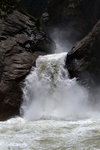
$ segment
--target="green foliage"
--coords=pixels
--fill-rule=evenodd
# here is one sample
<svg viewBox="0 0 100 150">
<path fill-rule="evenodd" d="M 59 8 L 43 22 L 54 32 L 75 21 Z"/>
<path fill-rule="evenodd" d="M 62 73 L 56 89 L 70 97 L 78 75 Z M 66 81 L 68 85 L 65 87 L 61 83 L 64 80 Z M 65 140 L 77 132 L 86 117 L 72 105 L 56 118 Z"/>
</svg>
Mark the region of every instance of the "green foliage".
<svg viewBox="0 0 100 150">
<path fill-rule="evenodd" d="M 0 0 L 0 18 L 4 18 L 15 9 L 16 9 L 16 8 L 21 1 L 22 0 Z"/>
<path fill-rule="evenodd" d="M 21 12 L 27 16 L 32 20 L 35 22 L 37 22 L 37 18 L 36 18 L 30 14 L 25 10 L 21 10 Z"/>
</svg>

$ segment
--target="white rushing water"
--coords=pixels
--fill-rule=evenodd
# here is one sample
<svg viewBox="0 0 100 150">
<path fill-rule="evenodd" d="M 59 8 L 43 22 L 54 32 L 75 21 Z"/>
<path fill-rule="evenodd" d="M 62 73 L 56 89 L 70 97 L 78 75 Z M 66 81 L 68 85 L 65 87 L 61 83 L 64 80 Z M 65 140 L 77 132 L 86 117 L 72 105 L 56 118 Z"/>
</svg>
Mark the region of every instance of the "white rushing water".
<svg viewBox="0 0 100 150">
<path fill-rule="evenodd" d="M 28 121 L 24 119 L 20 118 L 14 118 L 4 122 L 0 122 L 0 150 L 100 150 L 100 119 L 95 118 L 73 121 L 64 121 L 46 120 L 32 121 Z"/>
<path fill-rule="evenodd" d="M 23 114 L 23 118 L 17 117 L 4 122 L 0 122 L 0 150 L 100 150 L 100 114 L 97 112 L 93 112 L 89 106 L 88 96 L 89 98 L 88 90 L 77 83 L 76 79 L 69 79 L 68 72 L 65 66 L 66 53 L 59 54 L 55 54 L 51 55 L 41 56 L 37 59 L 36 66 L 27 77 L 25 81 L 25 87 L 23 90 L 23 98 L 24 100 L 21 109 L 21 113 Z"/>
<path fill-rule="evenodd" d="M 68 72 L 66 68 L 65 67 L 65 61 L 67 54 L 68 53 L 62 53 L 58 54 L 55 54 L 51 55 L 41 56 L 37 59 L 36 66 L 31 72 L 31 74 L 26 78 L 25 87 L 23 91 L 24 95 L 23 96 L 24 102 L 22 106 L 22 110 L 24 111 L 24 117 L 30 120 L 47 119 L 62 119 L 66 120 L 74 118 L 75 120 L 75 117 L 79 117 L 79 115 L 83 113 L 83 115 L 85 110 L 86 112 L 87 107 L 88 93 L 86 89 L 81 86 L 77 85 L 76 79 L 69 79 Z"/>
</svg>

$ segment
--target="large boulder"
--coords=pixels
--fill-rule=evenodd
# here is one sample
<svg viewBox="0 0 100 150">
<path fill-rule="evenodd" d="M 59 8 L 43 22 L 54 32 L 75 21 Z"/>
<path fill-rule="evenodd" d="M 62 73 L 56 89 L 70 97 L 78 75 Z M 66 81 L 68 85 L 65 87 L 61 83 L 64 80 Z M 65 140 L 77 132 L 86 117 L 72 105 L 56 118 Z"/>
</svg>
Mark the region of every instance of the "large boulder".
<svg viewBox="0 0 100 150">
<path fill-rule="evenodd" d="M 0 22 L 0 120 L 3 120 L 15 115 L 18 115 L 21 102 L 22 102 L 22 92 L 23 82 L 27 74 L 29 74 L 31 68 L 35 63 L 36 58 L 40 55 L 43 55 L 49 52 L 52 44 L 52 42 L 36 25 L 36 23 L 27 16 L 17 11 L 15 11 L 9 15 L 5 19 L 1 19 Z"/>
<path fill-rule="evenodd" d="M 90 86 L 100 85 L 100 20 L 99 20 L 90 33 L 83 39 L 74 47 L 72 49 L 68 54 L 67 57 L 66 64 L 71 78 L 76 77 L 84 84 L 88 84 Z"/>
</svg>

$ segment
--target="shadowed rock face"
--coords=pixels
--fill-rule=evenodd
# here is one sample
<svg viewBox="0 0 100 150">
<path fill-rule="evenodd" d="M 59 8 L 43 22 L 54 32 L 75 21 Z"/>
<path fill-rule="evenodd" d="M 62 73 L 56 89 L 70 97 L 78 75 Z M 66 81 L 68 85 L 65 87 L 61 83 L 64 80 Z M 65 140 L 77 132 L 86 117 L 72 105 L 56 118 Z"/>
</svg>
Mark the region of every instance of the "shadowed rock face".
<svg viewBox="0 0 100 150">
<path fill-rule="evenodd" d="M 81 20 L 85 21 L 85 25 L 87 23 L 88 26 L 94 25 L 97 21 L 100 16 L 100 12 L 99 9 L 100 5 L 100 1 L 98 0 L 93 1 L 95 0 L 88 1 L 86 0 L 57 0 L 58 1 L 54 0 L 49 0 L 48 5 L 48 12 L 50 16 L 50 23 L 56 24 L 61 23 L 65 23 L 63 22 L 67 23 L 68 25 L 67 21 L 71 21 L 74 22 L 76 19 L 76 22 Z M 94 17 L 96 18 L 93 18 Z"/>
<path fill-rule="evenodd" d="M 13 13 L 8 16 L 4 21 L 4 19 L 0 20 L 0 120 L 3 120 L 15 115 L 19 115 L 19 110 L 22 99 L 22 93 L 23 81 L 27 74 L 29 74 L 31 68 L 35 63 L 36 58 L 40 55 L 44 55 L 45 54 L 49 51 L 52 44 L 51 40 L 41 31 L 37 30 L 37 26 L 36 26 L 35 22 L 31 21 L 30 18 L 17 11 L 14 11 Z"/>
<path fill-rule="evenodd" d="M 100 16 L 100 10 L 99 12 L 100 4 L 100 0 L 80 0 L 49 0 L 48 3 L 47 11 L 48 15 L 44 14 L 43 13 L 42 19 L 42 23 L 44 27 L 45 28 L 51 31 L 52 28 L 58 28 L 61 32 L 61 30 L 65 32 L 66 34 L 65 38 L 62 40 L 66 40 L 67 39 L 74 43 L 77 41 L 78 41 L 84 37 L 92 28 L 93 26 L 98 20 Z"/>
<path fill-rule="evenodd" d="M 47 4 L 48 0 L 22 0 L 21 4 L 21 8 L 22 8 L 27 11 L 31 14 L 36 17 L 40 17 L 45 10 L 45 9 L 47 6 Z"/>
<path fill-rule="evenodd" d="M 77 77 L 83 84 L 87 83 L 86 84 L 94 86 L 96 85 L 96 86 L 100 85 L 100 19 L 98 22 L 90 33 L 74 47 L 72 49 L 68 54 L 66 62 L 67 67 L 69 71 L 71 77 Z"/>
<path fill-rule="evenodd" d="M 14 10 L 18 7 L 21 1 L 22 0 L 0 0 L 0 18 L 6 18 L 8 14 L 12 13 L 13 11 Z"/>
</svg>

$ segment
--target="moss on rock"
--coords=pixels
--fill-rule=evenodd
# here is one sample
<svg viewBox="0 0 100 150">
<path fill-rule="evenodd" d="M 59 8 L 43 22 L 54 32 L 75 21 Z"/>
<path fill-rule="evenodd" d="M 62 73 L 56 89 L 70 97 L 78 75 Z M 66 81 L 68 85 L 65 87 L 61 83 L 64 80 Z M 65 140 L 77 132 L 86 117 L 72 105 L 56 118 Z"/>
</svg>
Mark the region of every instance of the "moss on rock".
<svg viewBox="0 0 100 150">
<path fill-rule="evenodd" d="M 12 13 L 13 10 L 17 8 L 18 4 L 22 1 L 20 0 L 1 0 L 0 3 L 0 18 L 6 18 L 8 14 Z"/>
</svg>

